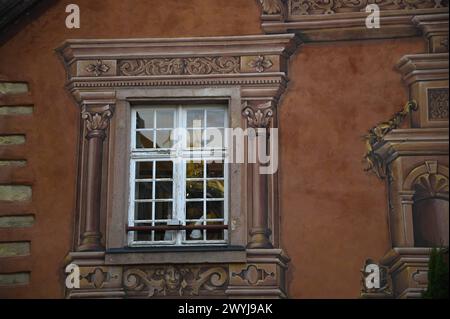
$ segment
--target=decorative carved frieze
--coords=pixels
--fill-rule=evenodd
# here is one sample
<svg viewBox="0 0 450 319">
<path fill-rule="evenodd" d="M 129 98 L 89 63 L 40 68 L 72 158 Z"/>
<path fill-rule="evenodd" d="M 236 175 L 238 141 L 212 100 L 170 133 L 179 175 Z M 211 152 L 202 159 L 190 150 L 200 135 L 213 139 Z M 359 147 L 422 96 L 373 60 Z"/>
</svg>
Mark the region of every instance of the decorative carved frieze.
<svg viewBox="0 0 450 319">
<path fill-rule="evenodd" d="M 269 128 L 274 114 L 273 104 L 271 101 L 254 106 L 251 106 L 246 100 L 243 105 L 243 115 L 246 119 L 249 127 L 256 128 Z"/>
<path fill-rule="evenodd" d="M 199 296 L 201 291 L 205 294 L 211 294 L 218 290 L 224 291 L 228 283 L 228 270 L 222 266 L 207 267 L 195 266 L 152 266 L 154 267 L 133 268 L 127 269 L 124 273 L 124 286 L 127 291 L 140 293 L 145 292 L 149 297 L 172 296 Z"/>
<path fill-rule="evenodd" d="M 449 116 L 449 88 L 430 88 L 427 90 L 428 96 L 428 116 L 430 121 L 438 121 L 447 120 L 448 122 Z"/>
<path fill-rule="evenodd" d="M 166 75 L 195 75 L 218 74 L 226 74 L 239 73 L 240 69 L 240 57 L 235 57 L 222 56 L 218 57 L 206 57 L 184 58 L 167 58 L 143 59 L 123 60 L 119 61 L 119 75 L 132 76 L 143 76 Z"/>
<path fill-rule="evenodd" d="M 418 9 L 441 8 L 448 5 L 448 2 L 444 0 L 290 0 L 290 15 L 322 15 L 353 12 L 364 12 L 367 5 L 371 4 L 375 4 L 379 6 L 381 10 L 411 10 Z"/>
<path fill-rule="evenodd" d="M 364 171 L 371 171 L 375 173 L 379 178 L 385 178 L 387 171 L 386 163 L 374 152 L 374 146 L 378 143 L 382 142 L 384 137 L 390 132 L 400 126 L 404 120 L 412 111 L 416 111 L 418 108 L 416 101 L 411 101 L 406 104 L 403 109 L 395 114 L 389 121 L 383 122 L 372 128 L 369 132 L 365 137 L 366 145 L 366 154 L 364 158 L 367 165 Z"/>
</svg>

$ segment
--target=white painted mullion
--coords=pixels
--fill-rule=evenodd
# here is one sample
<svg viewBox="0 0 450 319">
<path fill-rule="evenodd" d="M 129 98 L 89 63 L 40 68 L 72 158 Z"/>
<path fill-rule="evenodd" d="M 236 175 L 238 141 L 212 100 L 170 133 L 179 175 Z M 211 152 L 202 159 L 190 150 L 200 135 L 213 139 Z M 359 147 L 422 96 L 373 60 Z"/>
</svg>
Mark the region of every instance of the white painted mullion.
<svg viewBox="0 0 450 319">
<path fill-rule="evenodd" d="M 129 203 L 128 208 L 129 206 L 128 217 L 128 225 L 132 227 L 135 225 L 135 213 L 134 215 L 135 209 L 135 181 L 134 183 L 135 175 L 135 167 L 136 163 L 133 159 L 130 163 L 130 177 L 129 182 L 130 180 L 129 195 Z M 130 246 L 133 242 L 134 240 L 134 232 L 129 232 L 128 234 L 127 232 L 128 243 Z"/>
</svg>

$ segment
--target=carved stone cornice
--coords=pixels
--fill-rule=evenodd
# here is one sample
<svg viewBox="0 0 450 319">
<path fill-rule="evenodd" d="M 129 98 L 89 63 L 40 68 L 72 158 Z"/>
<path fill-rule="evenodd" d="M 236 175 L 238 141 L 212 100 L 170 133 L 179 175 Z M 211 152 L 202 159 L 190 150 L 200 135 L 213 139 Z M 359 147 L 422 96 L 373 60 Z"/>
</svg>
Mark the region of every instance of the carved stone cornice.
<svg viewBox="0 0 450 319">
<path fill-rule="evenodd" d="M 305 42 L 316 41 L 331 41 L 351 39 L 386 38 L 399 37 L 418 35 L 420 32 L 411 19 L 415 16 L 448 13 L 448 2 L 440 0 L 347 0 L 260 0 L 263 13 L 261 17 L 263 30 L 267 33 L 279 33 L 296 32 Z M 377 29 L 367 29 L 365 22 L 368 15 L 365 11 L 366 6 L 370 4 L 377 4 L 381 12 L 380 18 L 381 28 Z"/>
<path fill-rule="evenodd" d="M 269 101 L 264 103 L 255 105 L 250 105 L 247 100 L 243 104 L 243 109 L 242 113 L 245 118 L 247 122 L 248 127 L 259 129 L 263 128 L 267 129 L 268 127 L 269 129 L 274 113 L 273 101 Z"/>
<path fill-rule="evenodd" d="M 396 66 L 397 70 L 402 74 L 403 81 L 408 85 L 412 84 L 419 81 L 444 80 L 448 80 L 449 57 L 448 53 L 437 53 L 433 54 L 427 53 L 429 54 L 422 54 L 406 55 L 400 59 Z"/>
</svg>

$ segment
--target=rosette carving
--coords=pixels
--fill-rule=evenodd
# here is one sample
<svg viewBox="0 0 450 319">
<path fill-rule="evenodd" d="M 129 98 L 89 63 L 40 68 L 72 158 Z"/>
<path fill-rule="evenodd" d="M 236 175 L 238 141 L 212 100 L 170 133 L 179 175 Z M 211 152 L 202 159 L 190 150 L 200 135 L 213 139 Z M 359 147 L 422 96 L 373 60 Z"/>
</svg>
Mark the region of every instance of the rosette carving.
<svg viewBox="0 0 450 319">
<path fill-rule="evenodd" d="M 94 111 L 84 108 L 81 114 L 82 119 L 85 120 L 88 133 L 88 138 L 97 136 L 104 137 L 105 135 L 105 130 L 108 128 L 110 120 L 113 115 L 113 110 L 108 104 L 103 110 L 99 111 Z"/>
<path fill-rule="evenodd" d="M 366 6 L 371 4 L 375 4 L 379 6 L 381 10 L 408 10 L 421 9 L 438 8 L 448 6 L 448 2 L 440 0 L 290 0 L 290 11 L 292 15 L 314 15 L 331 14 L 347 12 L 359 12 L 364 11 Z"/>
</svg>

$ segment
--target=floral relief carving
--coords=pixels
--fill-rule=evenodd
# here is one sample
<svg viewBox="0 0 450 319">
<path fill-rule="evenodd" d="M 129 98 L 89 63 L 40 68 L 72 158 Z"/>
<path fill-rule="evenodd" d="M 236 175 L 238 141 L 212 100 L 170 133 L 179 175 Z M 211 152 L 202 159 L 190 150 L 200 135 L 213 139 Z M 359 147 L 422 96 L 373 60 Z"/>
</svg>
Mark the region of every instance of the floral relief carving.
<svg viewBox="0 0 450 319">
<path fill-rule="evenodd" d="M 113 115 L 112 108 L 108 105 L 101 111 L 93 111 L 83 108 L 81 115 L 82 119 L 86 121 L 86 127 L 88 131 L 88 137 L 93 137 L 99 134 L 104 136 L 104 132 L 107 128 L 109 126 L 109 122 Z"/>
<path fill-rule="evenodd" d="M 268 58 L 264 56 L 259 56 L 255 58 L 248 62 L 248 66 L 251 68 L 255 69 L 257 72 L 261 73 L 268 69 L 269 69 L 273 66 L 273 62 Z"/>
<path fill-rule="evenodd" d="M 290 13 L 293 15 L 316 15 L 331 14 L 349 12 L 361 12 L 365 11 L 365 7 L 370 4 L 375 4 L 379 6 L 381 10 L 408 10 L 433 8 L 448 7 L 448 1 L 438 0 L 290 0 Z"/>
<path fill-rule="evenodd" d="M 448 88 L 434 88 L 432 89 L 428 89 L 428 107 L 429 119 L 433 121 L 448 120 L 449 116 L 449 92 Z"/>
<path fill-rule="evenodd" d="M 284 6 L 282 0 L 259 0 L 262 6 L 263 13 L 266 14 L 271 15 L 278 14 L 282 13 Z"/>
<path fill-rule="evenodd" d="M 143 269 L 128 269 L 124 274 L 124 285 L 127 290 L 133 292 L 146 292 L 148 297 L 165 296 L 199 296 L 201 291 L 209 293 L 219 290 L 224 290 L 228 282 L 228 271 L 223 267 L 219 267 L 206 268 L 187 266 L 170 266 L 166 267 L 150 267 Z"/>
<path fill-rule="evenodd" d="M 101 61 L 102 60 L 97 60 L 96 63 L 89 64 L 86 68 L 85 70 L 89 73 L 94 73 L 96 77 L 97 76 L 100 76 L 105 73 L 106 73 L 110 70 L 110 66 L 109 66 Z"/>
<path fill-rule="evenodd" d="M 195 58 L 162 58 L 146 59 L 124 60 L 120 61 L 119 65 L 120 75 L 131 76 L 135 76 L 174 75 L 191 75 L 214 74 L 226 74 L 239 73 L 240 69 L 240 57 L 197 57 Z"/>
<path fill-rule="evenodd" d="M 243 115 L 247 120 L 248 126 L 252 128 L 269 128 L 272 119 L 274 114 L 274 112 L 271 101 L 253 107 L 249 105 L 247 101 L 243 104 Z"/>
</svg>

